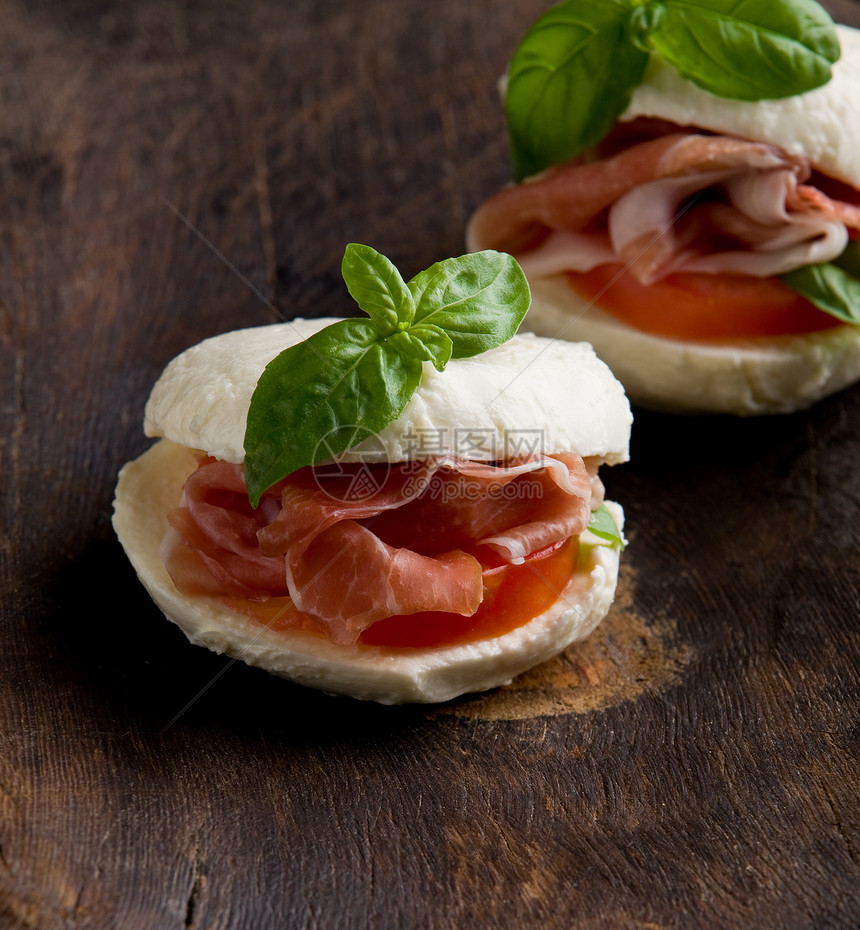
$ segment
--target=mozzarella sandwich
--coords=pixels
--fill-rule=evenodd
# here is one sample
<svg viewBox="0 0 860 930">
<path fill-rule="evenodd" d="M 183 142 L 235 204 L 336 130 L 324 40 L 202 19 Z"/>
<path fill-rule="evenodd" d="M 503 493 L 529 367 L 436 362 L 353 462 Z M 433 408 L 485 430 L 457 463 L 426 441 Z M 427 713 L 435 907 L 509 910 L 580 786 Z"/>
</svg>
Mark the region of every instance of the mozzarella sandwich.
<svg viewBox="0 0 860 930">
<path fill-rule="evenodd" d="M 437 702 L 500 685 L 590 633 L 606 614 L 614 597 L 621 545 L 595 527 L 594 514 L 607 515 L 621 537 L 622 508 L 604 498 L 598 467 L 627 460 L 631 415 L 622 387 L 589 346 L 522 335 L 478 356 L 451 361 L 443 373 L 425 362 L 420 386 L 400 416 L 378 433 L 327 462 L 298 470 L 265 492 L 256 510 L 249 505 L 243 475 L 245 423 L 252 394 L 264 367 L 285 348 L 307 338 L 333 320 L 299 321 L 219 335 L 187 350 L 170 363 L 154 387 L 145 412 L 145 433 L 159 441 L 119 473 L 113 526 L 140 579 L 160 609 L 195 643 L 325 692 L 386 703 Z"/>
<path fill-rule="evenodd" d="M 860 327 L 824 312 L 782 280 L 782 274 L 837 261 L 860 236 L 860 31 L 836 26 L 842 54 L 827 85 L 790 98 L 747 102 L 713 96 L 654 56 L 628 107 L 603 142 L 568 164 L 554 166 L 520 184 L 503 189 L 478 208 L 467 229 L 469 249 L 497 248 L 514 254 L 529 279 L 534 302 L 524 325 L 540 334 L 590 342 L 623 383 L 633 404 L 680 412 L 779 413 L 803 408 L 860 378 Z"/>
</svg>

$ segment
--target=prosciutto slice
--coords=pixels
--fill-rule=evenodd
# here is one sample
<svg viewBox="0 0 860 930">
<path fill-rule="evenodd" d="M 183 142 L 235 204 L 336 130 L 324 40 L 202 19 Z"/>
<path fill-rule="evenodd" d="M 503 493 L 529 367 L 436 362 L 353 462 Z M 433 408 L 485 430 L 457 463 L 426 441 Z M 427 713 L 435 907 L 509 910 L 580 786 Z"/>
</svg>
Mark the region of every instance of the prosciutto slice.
<svg viewBox="0 0 860 930">
<path fill-rule="evenodd" d="M 384 617 L 427 611 L 445 611 L 471 617 L 483 597 L 482 566 L 477 556 L 483 546 L 503 562 L 521 562 L 530 554 L 584 532 L 594 496 L 602 493 L 595 466 L 570 453 L 551 456 L 537 455 L 502 464 L 471 462 L 449 457 L 370 469 L 371 492 L 354 494 L 362 466 L 349 467 L 343 475 L 325 479 L 311 469 L 302 470 L 268 491 L 256 512 L 247 504 L 241 467 L 206 459 L 187 482 L 180 506 L 168 516 L 172 528 L 163 546 L 165 564 L 182 592 L 264 599 L 288 594 L 303 617 L 315 620 L 333 642 L 353 644 L 364 629 Z"/>
<path fill-rule="evenodd" d="M 649 284 L 675 272 L 738 273 L 760 277 L 776 275 L 807 264 L 830 261 L 844 251 L 850 230 L 860 230 L 860 206 L 829 197 L 808 181 L 812 175 L 808 162 L 773 146 L 726 136 L 705 135 L 690 131 L 669 133 L 640 141 L 618 152 L 610 144 L 608 156 L 551 168 L 536 178 L 499 192 L 481 206 L 470 221 L 467 237 L 470 250 L 493 248 L 514 253 L 529 276 L 546 276 L 568 271 L 583 272 L 603 264 L 623 262 L 642 283 Z"/>
<path fill-rule="evenodd" d="M 206 457 L 186 481 L 179 507 L 167 514 L 170 529 L 162 544 L 162 555 L 169 571 L 183 593 L 247 597 L 287 594 L 282 561 L 262 554 L 256 534 L 278 513 L 280 506 L 276 494 L 271 491 L 265 495 L 257 512 L 250 508 L 242 468 Z"/>
</svg>

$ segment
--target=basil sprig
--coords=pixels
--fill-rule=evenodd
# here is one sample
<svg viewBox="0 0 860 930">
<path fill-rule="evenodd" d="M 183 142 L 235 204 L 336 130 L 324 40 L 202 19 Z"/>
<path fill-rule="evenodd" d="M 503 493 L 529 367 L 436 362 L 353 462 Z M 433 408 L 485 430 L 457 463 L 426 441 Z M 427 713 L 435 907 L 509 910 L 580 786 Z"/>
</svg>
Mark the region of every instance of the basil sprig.
<svg viewBox="0 0 860 930">
<path fill-rule="evenodd" d="M 782 281 L 821 310 L 847 323 L 860 325 L 860 242 L 852 239 L 842 254 L 832 262 L 809 265 L 791 271 L 780 276 Z"/>
<path fill-rule="evenodd" d="M 442 372 L 450 359 L 474 356 L 504 343 L 514 335 L 529 306 L 530 294 L 526 278 L 516 261 L 505 253 L 485 251 L 440 261 L 405 283 L 395 265 L 368 245 L 348 244 L 342 264 L 342 273 L 350 294 L 369 318 L 343 319 L 280 353 L 264 370 L 252 396 L 245 433 L 245 474 L 250 502 L 255 508 L 266 489 L 297 469 L 329 459 L 378 432 L 401 414 L 420 383 L 424 361 L 429 361 Z"/>
<path fill-rule="evenodd" d="M 746 101 L 794 96 L 826 83 L 841 52 L 830 15 L 813 0 L 564 0 L 541 17 L 526 34 L 513 57 L 509 71 L 505 102 L 516 181 L 572 158 L 601 140 L 628 105 L 652 54 L 664 60 L 684 77 L 717 96 Z"/>
</svg>

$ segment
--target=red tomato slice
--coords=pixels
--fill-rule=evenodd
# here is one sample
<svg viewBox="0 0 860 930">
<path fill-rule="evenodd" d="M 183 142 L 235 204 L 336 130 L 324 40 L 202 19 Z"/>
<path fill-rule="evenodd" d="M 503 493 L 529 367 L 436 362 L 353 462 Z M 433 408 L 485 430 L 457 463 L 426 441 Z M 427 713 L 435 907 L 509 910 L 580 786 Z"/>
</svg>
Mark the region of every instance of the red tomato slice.
<svg viewBox="0 0 860 930">
<path fill-rule="evenodd" d="M 486 567 L 484 573 L 484 598 L 476 613 L 469 617 L 443 612 L 423 612 L 379 620 L 361 634 L 359 642 L 371 645 L 395 647 L 433 647 L 462 644 L 500 636 L 525 624 L 551 607 L 567 585 L 575 569 L 578 553 L 578 537 L 572 538 L 534 554 L 521 565 L 499 564 L 489 558 L 480 557 Z"/>
<path fill-rule="evenodd" d="M 795 334 L 819 331 L 842 325 L 837 319 L 819 310 L 776 278 L 757 278 L 739 275 L 715 275 L 689 272 L 673 274 L 652 285 L 644 285 L 619 264 L 601 265 L 589 272 L 568 274 L 571 287 L 579 296 L 632 327 L 658 336 L 686 340 L 732 340 L 750 337 Z"/>
<path fill-rule="evenodd" d="M 567 585 L 575 570 L 578 554 L 578 537 L 571 538 L 533 554 L 522 564 L 514 565 L 504 562 L 487 548 L 473 552 L 483 565 L 484 598 L 476 613 L 469 617 L 443 612 L 422 612 L 379 620 L 361 634 L 359 643 L 378 646 L 423 648 L 462 644 L 499 636 L 525 624 L 551 607 Z M 226 597 L 221 599 L 226 606 L 273 631 L 301 629 L 322 634 L 318 624 L 298 611 L 288 595 L 254 601 L 242 598 Z"/>
</svg>

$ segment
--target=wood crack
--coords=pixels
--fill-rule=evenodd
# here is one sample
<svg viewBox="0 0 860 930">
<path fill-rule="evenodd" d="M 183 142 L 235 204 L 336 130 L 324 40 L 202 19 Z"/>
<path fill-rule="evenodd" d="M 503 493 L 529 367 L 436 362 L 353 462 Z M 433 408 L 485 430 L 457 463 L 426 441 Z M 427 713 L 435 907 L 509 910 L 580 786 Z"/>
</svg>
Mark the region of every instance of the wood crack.
<svg viewBox="0 0 860 930">
<path fill-rule="evenodd" d="M 255 190 L 257 201 L 262 245 L 267 282 L 270 292 L 274 296 L 277 285 L 277 256 L 275 240 L 273 231 L 274 227 L 269 186 L 269 169 L 266 154 L 265 139 L 259 136 L 255 138 L 254 152 L 255 160 Z"/>
<path fill-rule="evenodd" d="M 8 445 L 8 457 L 5 454 L 7 482 L 5 486 L 7 491 L 11 490 L 10 500 L 11 512 L 6 515 L 10 525 L 17 524 L 22 508 L 21 485 L 20 476 L 21 472 L 22 442 L 26 432 L 27 413 L 25 406 L 24 359 L 22 354 L 16 353 L 12 360 L 13 371 L 11 380 L 12 392 L 11 412 L 12 422 L 5 428 L 6 440 L 0 439 L 0 450 Z M 14 550 L 14 540 L 11 534 L 4 533 L 0 543 L 0 548 L 9 558 Z"/>
<path fill-rule="evenodd" d="M 202 885 L 202 876 L 200 868 L 199 855 L 200 851 L 199 846 L 195 847 L 194 856 L 192 863 L 192 870 L 193 880 L 187 896 L 183 927 L 188 928 L 194 928 L 196 916 Z"/>
<path fill-rule="evenodd" d="M 22 809 L 16 798 L 12 792 L 1 780 L 0 783 L 0 795 L 4 796 L 19 815 L 23 815 Z"/>
<path fill-rule="evenodd" d="M 833 822 L 837 832 L 845 845 L 852 862 L 856 865 L 860 865 L 860 857 L 838 811 L 830 791 L 827 785 L 823 783 L 822 788 L 826 800 L 833 816 Z"/>
</svg>

